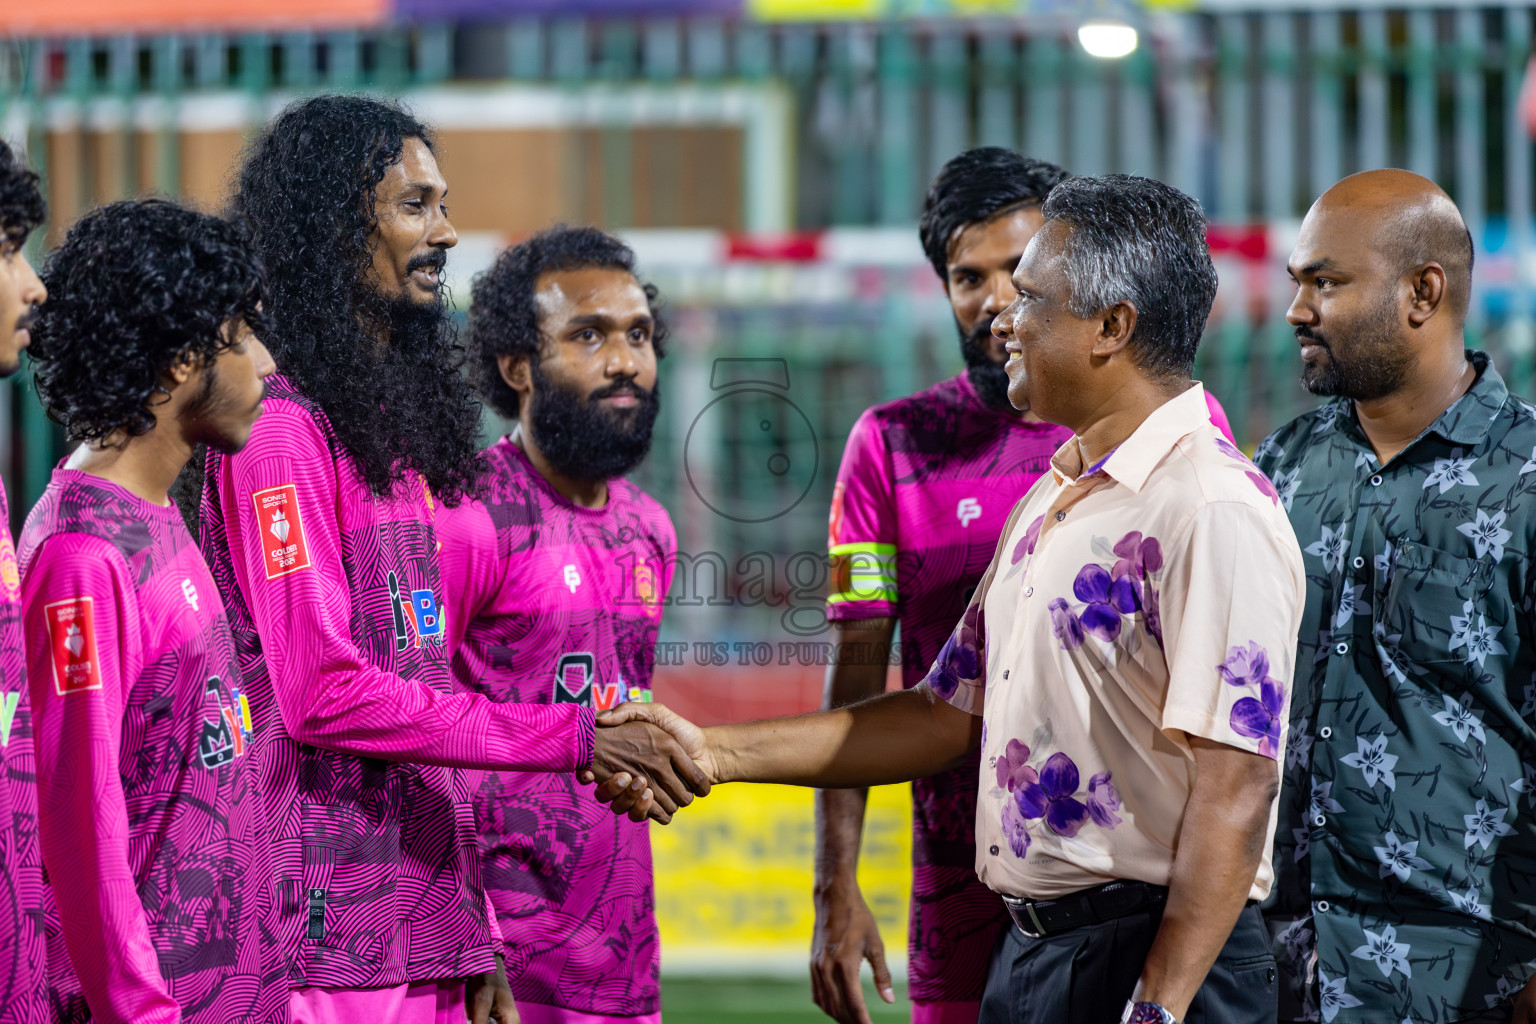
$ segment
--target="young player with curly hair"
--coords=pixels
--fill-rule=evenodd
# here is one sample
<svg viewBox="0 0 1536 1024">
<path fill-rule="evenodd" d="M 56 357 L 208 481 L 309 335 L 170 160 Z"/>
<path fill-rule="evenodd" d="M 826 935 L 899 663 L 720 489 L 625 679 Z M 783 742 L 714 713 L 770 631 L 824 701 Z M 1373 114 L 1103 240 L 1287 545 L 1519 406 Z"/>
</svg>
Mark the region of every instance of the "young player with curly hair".
<svg viewBox="0 0 1536 1024">
<path fill-rule="evenodd" d="M 45 947 L 42 926 L 44 887 L 36 828 L 36 797 L 31 715 L 22 632 L 18 567 L 9 527 L 9 510 L 0 484 L 0 633 L 0 1022 L 26 1024 L 50 1020 L 46 998 Z M 19 370 L 20 352 L 28 346 L 37 308 L 44 302 L 48 293 L 22 251 L 29 234 L 43 222 L 46 211 L 37 178 L 0 140 L 0 377 L 9 377 Z"/>
<path fill-rule="evenodd" d="M 246 237 L 230 223 L 158 200 L 114 203 L 77 221 L 43 270 L 53 299 L 37 317 L 31 354 L 42 403 L 79 447 L 55 473 L 20 535 L 21 586 L 35 727 L 42 850 L 56 910 L 49 912 L 49 972 L 56 1013 L 62 1022 L 180 1022 L 278 1021 L 286 1019 L 282 966 L 265 928 L 271 894 L 265 814 L 250 750 L 251 728 L 227 616 L 208 568 L 167 492 L 197 444 L 232 452 L 245 443 L 261 410 L 263 379 L 276 367 L 254 332 L 261 327 L 262 277 Z"/>
</svg>

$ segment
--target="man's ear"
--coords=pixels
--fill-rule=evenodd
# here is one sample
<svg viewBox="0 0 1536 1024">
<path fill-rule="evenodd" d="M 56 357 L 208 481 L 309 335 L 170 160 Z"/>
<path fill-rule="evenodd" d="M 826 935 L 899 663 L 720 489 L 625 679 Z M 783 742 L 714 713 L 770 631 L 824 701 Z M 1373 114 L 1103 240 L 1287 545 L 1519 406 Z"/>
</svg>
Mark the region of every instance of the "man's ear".
<svg viewBox="0 0 1536 1024">
<path fill-rule="evenodd" d="M 195 355 L 189 350 L 182 350 L 175 358 L 171 365 L 166 369 L 164 374 L 169 380 L 172 386 L 179 386 L 186 383 L 204 361 L 202 357 Z"/>
<path fill-rule="evenodd" d="M 1109 307 L 1100 318 L 1099 327 L 1091 352 L 1094 357 L 1107 358 L 1128 347 L 1134 334 L 1138 313 L 1134 304 L 1128 301 L 1121 301 Z"/>
<path fill-rule="evenodd" d="M 1409 281 L 1411 289 L 1408 316 L 1410 327 L 1421 327 L 1436 313 L 1446 298 L 1447 280 L 1444 268 L 1436 262 L 1429 262 L 1419 267 L 1411 273 Z"/>
<path fill-rule="evenodd" d="M 503 381 L 519 396 L 527 395 L 533 390 L 530 359 L 525 354 L 504 354 L 497 357 L 498 370 Z"/>
</svg>

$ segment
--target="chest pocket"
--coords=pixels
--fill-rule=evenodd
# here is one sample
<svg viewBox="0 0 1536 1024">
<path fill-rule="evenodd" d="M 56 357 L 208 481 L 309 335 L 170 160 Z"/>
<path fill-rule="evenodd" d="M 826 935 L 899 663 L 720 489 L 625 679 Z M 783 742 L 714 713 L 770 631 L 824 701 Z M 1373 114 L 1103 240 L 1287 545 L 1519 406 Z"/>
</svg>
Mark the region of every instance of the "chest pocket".
<svg viewBox="0 0 1536 1024">
<path fill-rule="evenodd" d="M 1511 617 L 1507 597 L 1495 588 L 1494 566 L 1485 559 L 1473 559 L 1407 541 L 1397 547 L 1379 620 L 1388 638 L 1397 636 L 1396 645 L 1408 662 L 1419 665 L 1441 665 L 1440 674 L 1456 674 L 1450 665 L 1476 663 L 1476 652 L 1491 640 L 1498 641 Z"/>
</svg>

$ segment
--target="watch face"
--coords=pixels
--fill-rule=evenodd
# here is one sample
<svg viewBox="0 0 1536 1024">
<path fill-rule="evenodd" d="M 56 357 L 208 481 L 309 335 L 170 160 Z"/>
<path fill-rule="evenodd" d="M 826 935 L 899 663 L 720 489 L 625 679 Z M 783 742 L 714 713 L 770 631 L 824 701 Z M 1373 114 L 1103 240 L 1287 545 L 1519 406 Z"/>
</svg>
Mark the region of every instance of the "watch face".
<svg viewBox="0 0 1536 1024">
<path fill-rule="evenodd" d="M 1170 1024 L 1172 1018 L 1160 1005 L 1150 1002 L 1135 1003 L 1127 1020 L 1129 1024 Z"/>
</svg>

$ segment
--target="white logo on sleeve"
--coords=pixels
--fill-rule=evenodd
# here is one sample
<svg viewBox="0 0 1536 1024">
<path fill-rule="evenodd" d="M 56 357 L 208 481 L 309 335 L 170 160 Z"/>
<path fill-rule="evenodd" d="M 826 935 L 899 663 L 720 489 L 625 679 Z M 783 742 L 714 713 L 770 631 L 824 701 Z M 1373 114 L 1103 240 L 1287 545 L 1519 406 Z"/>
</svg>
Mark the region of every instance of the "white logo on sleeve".
<svg viewBox="0 0 1536 1024">
<path fill-rule="evenodd" d="M 184 598 L 194 611 L 199 611 L 199 597 L 196 589 L 193 583 L 188 579 L 182 579 L 181 588 Z"/>
<path fill-rule="evenodd" d="M 961 500 L 958 505 L 956 513 L 962 527 L 967 528 L 972 520 L 978 518 L 982 512 L 982 508 L 976 499 L 968 497 Z"/>
<path fill-rule="evenodd" d="M 271 524 L 269 528 L 273 536 L 277 538 L 279 543 L 286 543 L 290 530 L 290 524 L 282 509 L 278 509 L 273 514 Z"/>
<path fill-rule="evenodd" d="M 581 582 L 581 578 L 574 564 L 569 564 L 564 567 L 564 582 L 573 595 Z"/>
<path fill-rule="evenodd" d="M 64 640 L 64 645 L 73 657 L 79 658 L 84 645 L 83 632 L 77 623 L 71 623 L 66 632 Z"/>
</svg>

